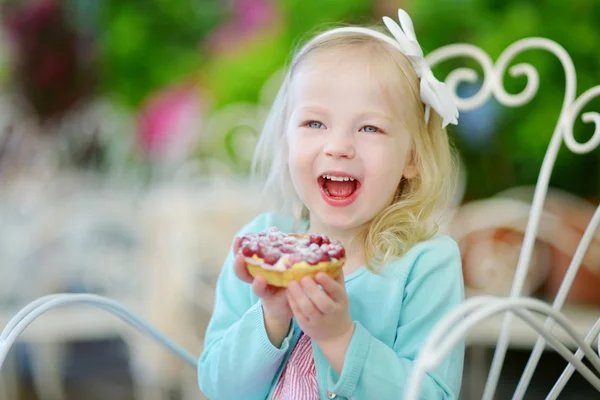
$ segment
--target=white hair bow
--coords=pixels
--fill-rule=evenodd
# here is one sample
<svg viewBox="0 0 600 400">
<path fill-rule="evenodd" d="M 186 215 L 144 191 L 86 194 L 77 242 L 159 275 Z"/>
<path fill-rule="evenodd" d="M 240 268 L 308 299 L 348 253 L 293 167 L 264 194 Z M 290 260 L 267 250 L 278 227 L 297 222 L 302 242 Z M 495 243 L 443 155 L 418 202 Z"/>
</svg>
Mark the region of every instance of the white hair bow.
<svg viewBox="0 0 600 400">
<path fill-rule="evenodd" d="M 432 108 L 443 118 L 442 127 L 445 127 L 449 124 L 457 125 L 459 113 L 454 102 L 452 95 L 445 84 L 436 79 L 431 70 L 424 57 L 423 52 L 416 38 L 412 21 L 408 14 L 403 10 L 399 9 L 398 14 L 400 26 L 389 17 L 383 17 L 383 21 L 398 43 L 401 50 L 407 57 L 410 61 L 417 75 L 420 79 L 420 94 L 422 102 L 426 105 L 425 116 L 427 123 L 429 119 L 430 108 Z"/>
</svg>

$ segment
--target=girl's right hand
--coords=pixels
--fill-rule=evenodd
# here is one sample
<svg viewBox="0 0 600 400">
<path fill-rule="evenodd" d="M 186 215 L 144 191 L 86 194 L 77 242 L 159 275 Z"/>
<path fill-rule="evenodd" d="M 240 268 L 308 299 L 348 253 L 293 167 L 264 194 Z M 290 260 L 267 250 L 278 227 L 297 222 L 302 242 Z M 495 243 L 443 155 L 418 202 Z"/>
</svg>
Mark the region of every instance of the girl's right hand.
<svg viewBox="0 0 600 400">
<path fill-rule="evenodd" d="M 252 289 L 255 295 L 261 299 L 265 318 L 266 325 L 282 326 L 286 326 L 286 333 L 293 315 L 286 296 L 286 289 L 269 285 L 264 277 L 259 276 L 255 278 L 248 272 L 245 260 L 241 254 L 238 254 L 241 238 L 236 237 L 234 241 L 233 251 L 235 256 L 234 269 L 236 275 L 239 279 L 252 285 Z"/>
</svg>

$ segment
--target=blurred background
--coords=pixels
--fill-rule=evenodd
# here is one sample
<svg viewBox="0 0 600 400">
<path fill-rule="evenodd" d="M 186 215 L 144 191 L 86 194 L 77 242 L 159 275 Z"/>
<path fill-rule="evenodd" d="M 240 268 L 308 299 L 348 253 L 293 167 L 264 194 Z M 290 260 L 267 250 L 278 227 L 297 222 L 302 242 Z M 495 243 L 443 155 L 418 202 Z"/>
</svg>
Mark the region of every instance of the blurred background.
<svg viewBox="0 0 600 400">
<path fill-rule="evenodd" d="M 248 183 L 249 164 L 262 123 L 275 94 L 291 51 L 314 32 L 338 23 L 378 24 L 384 14 L 395 17 L 400 6 L 410 13 L 425 54 L 451 43 L 470 43 L 482 48 L 495 60 L 513 41 L 537 35 L 556 41 L 570 53 L 577 71 L 577 95 L 599 83 L 600 1 L 587 0 L 265 0 L 1 0 L 0 7 L 0 323 L 2 327 L 18 309 L 39 296 L 60 292 L 85 292 L 105 295 L 122 302 L 196 355 L 201 351 L 203 333 L 212 309 L 214 284 L 235 232 L 265 207 L 257 188 Z M 540 91 L 528 105 L 511 109 L 491 100 L 474 111 L 461 113 L 459 126 L 448 128 L 461 160 L 463 179 L 450 219 L 441 228 L 460 243 L 468 293 L 508 294 L 540 167 L 561 109 L 565 91 L 565 72 L 558 59 L 547 51 L 535 50 L 520 54 L 515 61 L 533 64 L 540 74 Z M 28 327 L 1 372 L 0 399 L 199 399 L 195 371 L 112 315 L 83 304 L 52 311 Z M 597 150 L 582 157 L 562 147 L 555 165 L 525 292 L 551 301 L 600 197 L 600 158 Z M 600 318 L 600 234 L 592 242 L 565 309 L 582 335 Z M 463 399 L 476 399 L 480 395 L 500 321 L 493 320 L 470 333 Z M 497 398 L 509 398 L 536 337 L 528 328 L 516 325 Z M 526 398 L 544 398 L 565 364 L 549 350 Z M 565 398 L 597 398 L 590 386 L 575 375 L 565 393 Z M 459 66 L 481 69 L 474 60 L 460 57 L 436 66 L 434 72 L 440 80 Z M 594 128 L 577 120 L 574 136 L 582 143 L 590 138 Z M 520 93 L 527 79 L 504 77 L 508 93 Z M 463 98 L 477 92 L 481 82 L 458 87 Z M 600 101 L 595 99 L 583 111 L 600 110 Z"/>
</svg>

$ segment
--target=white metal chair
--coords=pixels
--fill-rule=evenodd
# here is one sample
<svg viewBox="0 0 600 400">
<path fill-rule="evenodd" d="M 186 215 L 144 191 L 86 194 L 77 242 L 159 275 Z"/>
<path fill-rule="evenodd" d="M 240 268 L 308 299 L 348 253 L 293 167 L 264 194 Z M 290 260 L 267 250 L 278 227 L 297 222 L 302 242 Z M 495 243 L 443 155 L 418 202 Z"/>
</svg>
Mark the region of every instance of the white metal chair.
<svg viewBox="0 0 600 400">
<path fill-rule="evenodd" d="M 484 70 L 483 83 L 479 91 L 470 98 L 455 98 L 460 111 L 477 109 L 493 95 L 503 106 L 514 107 L 524 105 L 534 97 L 539 87 L 539 77 L 534 67 L 527 64 L 519 64 L 508 68 L 509 64 L 518 54 L 531 49 L 547 50 L 559 59 L 565 70 L 566 86 L 563 106 L 540 171 L 527 228 L 510 296 L 504 298 L 488 296 L 480 296 L 469 299 L 452 313 L 442 320 L 430 334 L 416 361 L 406 393 L 399 393 L 398 398 L 419 399 L 420 382 L 427 372 L 434 369 L 455 345 L 475 326 L 493 315 L 506 313 L 493 361 L 483 396 L 485 400 L 493 398 L 507 349 L 511 325 L 515 316 L 527 324 L 540 335 L 513 398 L 518 399 L 523 398 L 546 342 L 570 363 L 547 398 L 555 399 L 575 368 L 600 392 L 600 382 L 592 370 L 600 371 L 600 359 L 590 346 L 600 332 L 600 319 L 584 339 L 572 329 L 568 317 L 561 312 L 567 294 L 592 236 L 600 222 L 600 211 L 596 212 L 583 237 L 557 296 L 551 305 L 538 300 L 521 296 L 526 276 L 552 169 L 563 139 L 568 148 L 575 153 L 584 154 L 596 148 L 600 141 L 600 114 L 589 112 L 582 115 L 583 122 L 595 122 L 595 133 L 587 143 L 577 143 L 573 136 L 573 127 L 575 119 L 586 104 L 600 93 L 600 86 L 596 86 L 576 98 L 576 81 L 575 68 L 567 52 L 555 42 L 542 38 L 528 38 L 517 42 L 508 47 L 495 63 L 482 49 L 468 44 L 456 44 L 443 47 L 430 54 L 427 58 L 431 66 L 452 58 L 467 56 L 477 61 Z M 20 323 L 18 317 L 5 330 L 0 340 L 0 367 L 9 348 L 17 336 L 38 313 L 59 303 L 86 302 L 96 304 L 128 321 L 137 329 L 144 330 L 190 364 L 194 365 L 193 356 L 168 342 L 165 337 L 146 327 L 116 304 L 102 298 L 72 297 L 66 298 L 48 298 L 33 305 L 19 316 L 26 319 Z M 477 82 L 477 73 L 470 69 L 460 68 L 450 73 L 446 80 L 452 92 L 456 93 L 459 82 Z M 525 75 L 528 84 L 521 93 L 514 95 L 507 93 L 502 84 L 502 77 L 507 70 L 513 77 Z M 574 355 L 550 329 L 556 323 L 566 331 L 566 335 L 576 342 L 578 349 Z M 544 324 L 534 317 L 534 313 L 548 316 Z M 585 354 L 593 368 L 584 365 L 580 360 Z"/>
<path fill-rule="evenodd" d="M 506 313 L 483 395 L 484 400 L 494 398 L 508 346 L 511 325 L 515 316 L 532 327 L 539 335 L 513 397 L 520 400 L 524 397 L 545 346 L 549 343 L 569 364 L 546 398 L 556 399 L 576 368 L 600 393 L 600 381 L 593 371 L 600 372 L 600 359 L 590 346 L 600 335 L 600 316 L 585 338 L 581 338 L 565 314 L 561 310 L 586 251 L 600 222 L 600 207 L 596 210 L 583 236 L 559 290 L 552 304 L 521 296 L 527 273 L 552 170 L 563 140 L 570 151 L 579 154 L 585 154 L 595 149 L 600 142 L 600 113 L 588 112 L 582 115 L 583 122 L 596 124 L 592 139 L 580 144 L 574 139 L 573 130 L 575 120 L 585 105 L 600 94 L 600 86 L 595 86 L 576 98 L 576 75 L 573 63 L 566 50 L 553 41 L 543 38 L 527 38 L 514 43 L 505 50 L 494 64 L 489 56 L 482 50 L 474 46 L 462 44 L 446 46 L 430 54 L 427 60 L 433 65 L 455 57 L 468 56 L 479 62 L 484 72 L 483 83 L 480 89 L 474 96 L 464 99 L 455 97 L 460 111 L 476 109 L 493 96 L 503 105 L 513 107 L 524 105 L 534 97 L 539 87 L 539 76 L 534 67 L 528 64 L 518 64 L 507 69 L 512 77 L 527 76 L 527 85 L 521 93 L 512 96 L 505 91 L 502 80 L 510 62 L 522 52 L 533 49 L 547 50 L 559 59 L 565 71 L 566 83 L 564 100 L 560 115 L 540 170 L 527 227 L 510 295 L 506 297 L 479 296 L 471 298 L 440 322 L 429 336 L 416 361 L 406 398 L 411 400 L 419 397 L 420 384 L 424 374 L 436 368 L 452 348 L 467 335 L 468 331 L 495 314 Z M 477 73 L 470 69 L 460 68 L 450 74 L 446 81 L 454 94 L 460 81 L 477 82 Z M 555 335 L 551 329 L 557 323 L 577 345 L 577 351 L 574 355 Z M 591 366 L 591 370 L 580 361 L 585 354 Z M 535 313 L 547 316 L 545 323 L 541 324 Z"/>
</svg>

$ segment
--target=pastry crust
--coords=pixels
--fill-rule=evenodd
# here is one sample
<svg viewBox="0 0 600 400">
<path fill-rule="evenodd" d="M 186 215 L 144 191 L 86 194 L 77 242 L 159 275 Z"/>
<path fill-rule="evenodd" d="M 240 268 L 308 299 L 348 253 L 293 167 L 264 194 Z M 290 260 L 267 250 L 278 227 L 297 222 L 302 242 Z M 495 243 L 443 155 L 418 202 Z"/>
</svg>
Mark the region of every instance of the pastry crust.
<svg viewBox="0 0 600 400">
<path fill-rule="evenodd" d="M 287 287 L 290 281 L 298 281 L 305 277 L 315 278 L 316 273 L 323 272 L 335 279 L 340 272 L 345 262 L 345 257 L 341 259 L 325 262 L 321 262 L 315 265 L 311 265 L 303 261 L 299 263 L 293 264 L 291 268 L 283 271 L 263 268 L 262 262 L 252 258 L 245 258 L 248 270 L 253 277 L 260 276 L 264 277 L 270 285 L 281 287 Z"/>
</svg>

